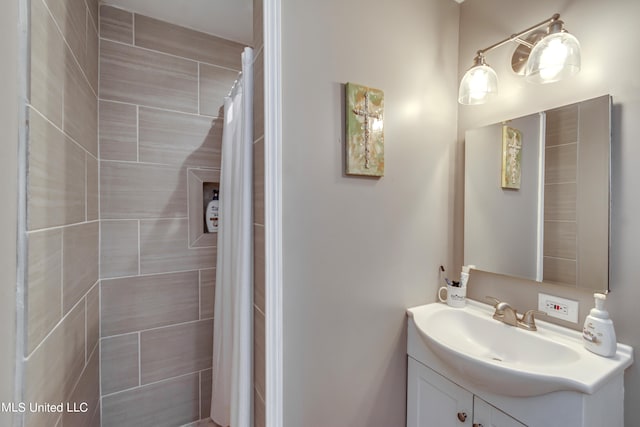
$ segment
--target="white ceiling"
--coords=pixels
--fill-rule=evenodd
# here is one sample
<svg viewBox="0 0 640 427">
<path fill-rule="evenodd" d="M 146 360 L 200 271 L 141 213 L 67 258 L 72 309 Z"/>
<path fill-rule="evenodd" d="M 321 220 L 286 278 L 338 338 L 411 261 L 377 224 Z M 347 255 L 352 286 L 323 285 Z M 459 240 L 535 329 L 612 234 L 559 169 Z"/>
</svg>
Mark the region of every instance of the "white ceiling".
<svg viewBox="0 0 640 427">
<path fill-rule="evenodd" d="M 252 0 L 103 0 L 103 3 L 109 4 L 164 21 L 204 32 L 248 45 L 252 44 Z"/>
</svg>

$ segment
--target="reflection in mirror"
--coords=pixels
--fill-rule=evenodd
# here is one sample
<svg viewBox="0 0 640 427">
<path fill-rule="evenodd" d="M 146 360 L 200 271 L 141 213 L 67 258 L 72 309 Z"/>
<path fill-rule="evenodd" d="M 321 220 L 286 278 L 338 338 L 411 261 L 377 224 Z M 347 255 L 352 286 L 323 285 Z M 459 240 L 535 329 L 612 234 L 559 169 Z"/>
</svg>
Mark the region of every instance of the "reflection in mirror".
<svg viewBox="0 0 640 427">
<path fill-rule="evenodd" d="M 479 270 L 570 286 L 603 291 L 608 289 L 608 260 L 609 248 L 611 105 L 610 95 L 467 131 L 465 137 L 465 177 L 464 264 L 476 264 Z"/>
<path fill-rule="evenodd" d="M 536 280 L 541 280 L 540 269 L 540 256 L 538 223 L 540 215 L 539 201 L 540 193 L 540 114 L 536 114 L 470 131 L 466 132 L 465 158 L 465 264 L 475 264 L 478 269 Z M 503 158 L 503 130 L 505 126 L 519 130 L 522 137 L 522 144 L 520 152 L 520 188 L 502 188 L 501 177 Z"/>
</svg>

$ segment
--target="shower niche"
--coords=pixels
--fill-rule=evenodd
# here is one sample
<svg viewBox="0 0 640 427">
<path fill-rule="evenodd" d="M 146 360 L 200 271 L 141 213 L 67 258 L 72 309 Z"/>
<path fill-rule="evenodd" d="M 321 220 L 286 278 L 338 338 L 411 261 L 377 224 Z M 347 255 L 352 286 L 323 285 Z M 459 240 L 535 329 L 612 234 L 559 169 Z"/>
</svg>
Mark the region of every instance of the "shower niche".
<svg viewBox="0 0 640 427">
<path fill-rule="evenodd" d="M 220 173 L 219 170 L 207 169 L 188 169 L 188 215 L 189 237 L 189 248 L 216 246 L 217 240 L 217 233 L 208 231 L 206 224 L 205 215 L 207 206 L 213 197 L 214 191 L 219 192 Z"/>
<path fill-rule="evenodd" d="M 215 219 L 214 224 L 208 224 L 209 216 L 211 216 L 210 205 L 214 200 L 219 201 L 219 183 L 213 182 L 203 182 L 203 212 L 204 233 L 216 233 L 218 226 L 217 219 L 218 215 L 217 210 L 218 205 L 216 201 L 215 208 Z"/>
</svg>

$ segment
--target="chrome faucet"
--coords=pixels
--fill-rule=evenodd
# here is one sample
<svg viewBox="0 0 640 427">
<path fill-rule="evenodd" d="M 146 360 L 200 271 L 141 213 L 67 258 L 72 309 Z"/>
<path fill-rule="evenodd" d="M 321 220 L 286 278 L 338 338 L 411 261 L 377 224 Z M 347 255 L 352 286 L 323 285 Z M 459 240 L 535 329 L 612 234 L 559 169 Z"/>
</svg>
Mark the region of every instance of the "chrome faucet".
<svg viewBox="0 0 640 427">
<path fill-rule="evenodd" d="M 512 326 L 517 326 L 518 319 L 516 310 L 510 306 L 507 302 L 503 302 L 493 298 L 496 302 L 494 306 L 495 310 L 493 317 L 495 319 Z"/>
<path fill-rule="evenodd" d="M 534 310 L 528 310 L 521 316 L 518 315 L 516 309 L 512 308 L 507 302 L 501 301 L 494 297 L 488 296 L 486 298 L 493 301 L 495 311 L 493 315 L 493 318 L 508 325 L 519 327 L 526 330 L 533 331 L 537 330 L 535 323 L 535 314 L 546 314 L 545 312 Z"/>
</svg>

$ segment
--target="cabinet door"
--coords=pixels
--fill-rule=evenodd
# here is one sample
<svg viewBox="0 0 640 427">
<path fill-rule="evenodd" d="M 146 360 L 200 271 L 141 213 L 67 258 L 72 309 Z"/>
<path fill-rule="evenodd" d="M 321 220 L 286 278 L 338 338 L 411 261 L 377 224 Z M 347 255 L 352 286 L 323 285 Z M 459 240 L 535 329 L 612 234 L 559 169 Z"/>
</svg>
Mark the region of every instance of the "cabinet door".
<svg viewBox="0 0 640 427">
<path fill-rule="evenodd" d="M 476 396 L 474 396 L 473 421 L 473 427 L 526 427 L 525 425 Z"/>
<path fill-rule="evenodd" d="M 409 357 L 408 362 L 407 407 L 407 427 L 461 427 L 466 426 L 471 427 L 472 423 L 473 397 L 471 393 L 443 377 L 432 370 Z"/>
</svg>

